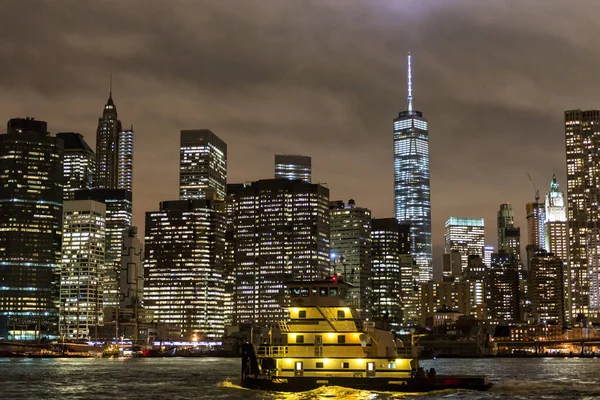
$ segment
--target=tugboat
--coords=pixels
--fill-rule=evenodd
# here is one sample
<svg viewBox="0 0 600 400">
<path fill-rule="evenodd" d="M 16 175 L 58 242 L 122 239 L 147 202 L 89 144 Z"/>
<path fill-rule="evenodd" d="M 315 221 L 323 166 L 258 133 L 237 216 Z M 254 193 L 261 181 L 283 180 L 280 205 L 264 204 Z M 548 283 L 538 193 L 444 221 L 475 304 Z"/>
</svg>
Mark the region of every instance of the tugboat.
<svg viewBox="0 0 600 400">
<path fill-rule="evenodd" d="M 242 387 L 253 389 L 287 392 L 298 392 L 311 390 L 324 386 L 336 386 L 364 390 L 407 392 L 421 392 L 450 389 L 488 390 L 492 385 L 486 376 L 438 376 L 433 368 L 428 371 L 420 368 L 416 357 L 399 354 L 392 331 L 377 328 L 373 322 L 361 322 L 357 310 L 349 306 L 345 300 L 349 289 L 353 286 L 336 276 L 322 280 L 310 282 L 292 282 L 288 284 L 289 296 L 288 301 L 289 321 L 280 321 L 278 325 L 282 334 L 287 335 L 287 345 L 263 344 L 258 347 L 251 343 L 244 344 L 242 351 Z"/>
</svg>

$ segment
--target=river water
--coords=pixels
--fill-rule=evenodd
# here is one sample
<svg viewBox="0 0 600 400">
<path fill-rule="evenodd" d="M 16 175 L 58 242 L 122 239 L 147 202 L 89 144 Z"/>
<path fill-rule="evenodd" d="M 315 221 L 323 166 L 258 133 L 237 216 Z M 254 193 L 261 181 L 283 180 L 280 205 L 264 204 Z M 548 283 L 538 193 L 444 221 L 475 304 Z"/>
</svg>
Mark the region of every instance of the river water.
<svg viewBox="0 0 600 400">
<path fill-rule="evenodd" d="M 422 361 L 421 365 L 426 368 L 436 367 L 438 374 L 484 374 L 489 376 L 495 385 L 489 392 L 443 391 L 424 394 L 411 394 L 352 390 L 336 387 L 327 387 L 308 392 L 291 394 L 253 391 L 239 387 L 240 359 L 202 358 L 146 358 L 112 359 L 14 359 L 0 358 L 0 399 L 142 399 L 146 400 L 211 399 L 287 399 L 291 400 L 318 399 L 439 399 L 583 399 L 600 397 L 600 359 L 557 358 L 535 359 L 531 358 L 493 359 L 443 359 Z"/>
</svg>

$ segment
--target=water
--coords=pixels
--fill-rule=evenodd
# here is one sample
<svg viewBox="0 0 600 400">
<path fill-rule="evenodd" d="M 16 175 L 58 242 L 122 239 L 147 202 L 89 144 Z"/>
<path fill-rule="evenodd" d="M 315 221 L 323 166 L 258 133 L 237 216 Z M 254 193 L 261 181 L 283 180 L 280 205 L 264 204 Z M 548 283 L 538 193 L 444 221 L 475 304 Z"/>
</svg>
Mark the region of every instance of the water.
<svg viewBox="0 0 600 400">
<path fill-rule="evenodd" d="M 200 358 L 148 358 L 114 359 L 14 359 L 0 358 L 0 399 L 141 399 L 145 400 L 212 399 L 278 399 L 297 400 L 342 398 L 371 400 L 382 399 L 583 399 L 600 397 L 600 359 L 555 358 L 549 359 L 452 359 L 421 361 L 424 368 L 436 367 L 438 374 L 486 374 L 496 384 L 490 392 L 444 391 L 422 394 L 411 394 L 361 391 L 335 387 L 327 387 L 303 393 L 288 394 L 253 391 L 239 387 L 240 359 Z"/>
</svg>

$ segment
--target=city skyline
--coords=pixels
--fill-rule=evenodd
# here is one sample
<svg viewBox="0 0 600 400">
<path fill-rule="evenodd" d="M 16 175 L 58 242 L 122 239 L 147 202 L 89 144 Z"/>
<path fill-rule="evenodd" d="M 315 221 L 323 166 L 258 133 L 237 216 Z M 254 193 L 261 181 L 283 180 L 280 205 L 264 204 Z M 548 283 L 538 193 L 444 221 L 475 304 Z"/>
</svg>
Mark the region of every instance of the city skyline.
<svg viewBox="0 0 600 400">
<path fill-rule="evenodd" d="M 562 21 L 562 13 L 578 13 L 568 7 L 546 7 L 547 18 L 564 29 L 547 34 L 539 19 L 521 27 L 518 22 L 536 9 L 534 1 L 511 12 L 499 5 L 486 5 L 487 13 L 495 16 L 479 27 L 484 11 L 474 3 L 458 2 L 451 8 L 436 2 L 407 9 L 389 4 L 356 3 L 347 9 L 335 2 L 317 18 L 317 31 L 331 35 L 327 22 L 341 26 L 347 37 L 328 39 L 319 44 L 302 25 L 309 14 L 317 15 L 314 5 L 304 14 L 293 2 L 271 8 L 275 19 L 251 21 L 266 10 L 260 7 L 246 16 L 207 3 L 198 7 L 219 22 L 228 16 L 243 23 L 221 54 L 224 37 L 218 37 L 218 46 L 202 37 L 185 44 L 169 36 L 178 45 L 167 51 L 162 40 L 145 49 L 144 45 L 155 36 L 138 25 L 146 13 L 160 12 L 155 4 L 139 14 L 106 15 L 103 10 L 75 4 L 71 14 L 86 23 L 92 16 L 118 28 L 100 40 L 105 44 L 117 40 L 118 46 L 86 49 L 86 38 L 99 38 L 99 24 L 84 27 L 64 16 L 57 37 L 44 37 L 35 29 L 22 38 L 10 33 L 3 39 L 17 44 L 12 57 L 26 67 L 8 70 L 0 82 L 7 90 L 0 95 L 6 118 L 31 116 L 48 122 L 50 132 L 79 131 L 93 148 L 98 112 L 106 100 L 110 68 L 114 70 L 113 98 L 126 122 L 135 124 L 136 136 L 134 223 L 143 228 L 143 212 L 155 210 L 159 200 L 177 199 L 178 137 L 180 129 L 206 128 L 216 131 L 229 146 L 228 182 L 236 183 L 271 177 L 273 153 L 301 153 L 313 158 L 313 182 L 327 182 L 333 198 L 353 198 L 379 218 L 393 216 L 393 175 L 389 121 L 404 106 L 405 82 L 404 58 L 409 50 L 413 51 L 419 105 L 432 125 L 430 148 L 434 258 L 442 255 L 444 222 L 449 216 L 480 217 L 487 219 L 486 244 L 495 244 L 494 217 L 498 204 L 507 201 L 515 206 L 515 225 L 526 229 L 524 204 L 533 200 L 526 173 L 530 173 L 542 193 L 550 173 L 566 186 L 562 113 L 569 109 L 588 109 L 598 105 L 592 90 L 595 78 L 555 62 L 554 48 L 561 48 L 563 58 L 576 58 L 580 69 L 595 66 L 593 56 L 585 54 L 586 40 L 571 44 L 585 32 Z M 28 45 L 41 46 L 69 58 L 76 74 L 67 73 L 66 67 L 46 66 L 38 71 L 19 46 L 24 40 L 37 41 Z M 277 42 L 263 45 L 263 34 L 256 30 L 260 23 L 283 30 L 286 40 L 296 36 L 319 57 L 314 57 L 301 46 L 282 50 Z M 496 37 L 499 43 L 495 53 L 465 63 L 469 54 L 480 53 L 486 41 L 477 39 L 478 33 Z M 242 51 L 234 41 L 238 34 L 251 38 L 244 46 L 267 56 L 279 49 L 280 59 L 259 60 Z M 163 29 L 177 23 L 190 30 L 193 22 L 171 10 L 164 15 Z M 240 62 L 254 73 L 248 80 L 255 93 L 238 92 L 230 85 L 244 85 L 243 68 L 232 66 Z M 182 62 L 188 52 L 198 54 L 198 62 L 209 62 L 201 75 Z M 510 164 L 493 152 L 498 145 L 513 146 Z M 173 64 L 159 63 L 150 53 L 169 53 Z M 55 17 L 57 10 L 45 10 L 42 3 L 38 10 L 25 16 L 35 20 L 39 11 Z M 350 24 L 351 17 L 369 11 L 364 21 Z M 328 91 L 305 90 L 325 81 Z M 511 38 L 524 32 L 535 33 L 516 43 Z M 283 16 L 296 14 L 301 22 L 283 21 Z M 505 176 L 512 176 L 511 185 L 498 185 Z M 50 17 L 40 24 L 46 31 L 53 23 Z M 494 69 L 494 83 L 486 77 L 490 69 Z M 469 17 L 459 12 L 469 3 Z M 461 29 L 450 28 L 458 21 L 466 25 Z M 76 75 L 67 88 L 60 83 Z M 284 68 L 289 77 L 282 77 L 277 69 Z M 503 63 L 508 67 L 498 71 L 496 63 Z M 230 84 L 224 81 L 232 73 L 235 78 Z M 345 54 L 355 46 L 361 51 Z M 258 87 L 263 80 L 272 85 Z M 170 73 L 181 70 L 177 79 Z M 383 53 L 385 60 L 373 61 Z M 189 64 L 197 69 L 196 59 Z"/>
</svg>

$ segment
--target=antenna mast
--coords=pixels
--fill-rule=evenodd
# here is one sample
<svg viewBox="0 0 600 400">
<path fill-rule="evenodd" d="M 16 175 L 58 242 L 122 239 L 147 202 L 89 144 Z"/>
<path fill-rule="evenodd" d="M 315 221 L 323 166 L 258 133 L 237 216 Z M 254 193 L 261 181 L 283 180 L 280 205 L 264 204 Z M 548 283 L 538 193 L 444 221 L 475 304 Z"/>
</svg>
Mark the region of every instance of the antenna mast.
<svg viewBox="0 0 600 400">
<path fill-rule="evenodd" d="M 411 54 L 409 51 L 408 56 L 408 86 L 408 98 L 407 96 L 408 104 L 408 111 L 411 112 L 413 111 L 412 100 L 412 79 L 411 58 Z"/>
</svg>

